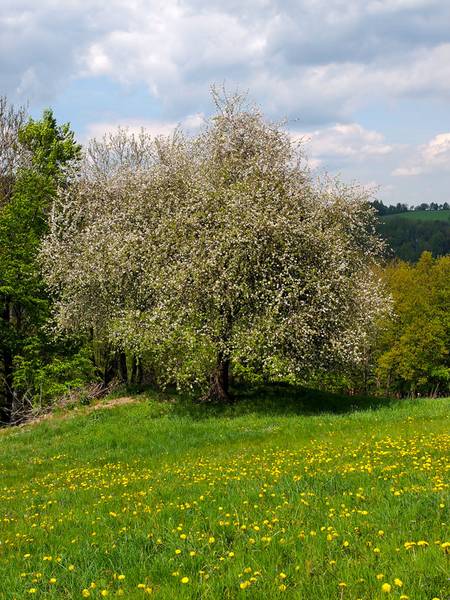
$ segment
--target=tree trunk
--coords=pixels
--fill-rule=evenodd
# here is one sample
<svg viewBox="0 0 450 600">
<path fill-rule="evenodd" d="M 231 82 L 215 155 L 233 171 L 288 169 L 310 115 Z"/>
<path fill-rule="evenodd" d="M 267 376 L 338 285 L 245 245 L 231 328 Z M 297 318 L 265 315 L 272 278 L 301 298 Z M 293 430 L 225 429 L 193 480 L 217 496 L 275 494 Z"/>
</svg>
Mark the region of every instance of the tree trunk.
<svg viewBox="0 0 450 600">
<path fill-rule="evenodd" d="M 136 385 L 137 383 L 137 359 L 135 355 L 133 355 L 131 361 L 131 365 L 130 384 L 132 385 Z"/>
<path fill-rule="evenodd" d="M 113 380 L 117 373 L 118 369 L 117 361 L 117 357 L 113 355 L 114 356 L 106 356 L 103 377 L 103 383 L 106 388 L 110 382 Z"/>
<path fill-rule="evenodd" d="M 122 382 L 126 384 L 128 383 L 128 378 L 127 359 L 126 355 L 124 352 L 120 352 L 119 355 L 118 359 L 119 367 L 119 377 L 121 381 Z"/>
<path fill-rule="evenodd" d="M 4 345 L 2 353 L 4 387 L 3 391 L 4 399 L 4 405 L 0 409 L 0 422 L 5 423 L 10 423 L 14 401 L 13 378 L 13 353 L 10 346 Z M 11 321 L 11 304 L 6 297 L 5 299 L 2 314 L 2 318 L 5 324 L 5 331 L 9 328 Z"/>
<path fill-rule="evenodd" d="M 5 348 L 3 352 L 3 362 L 4 384 L 4 405 L 1 409 L 0 414 L 0 423 L 9 423 L 11 419 L 14 400 L 13 381 L 13 361 L 12 354 L 9 348 Z"/>
<path fill-rule="evenodd" d="M 232 403 L 233 398 L 229 390 L 229 374 L 230 360 L 223 355 L 223 353 L 219 353 L 217 365 L 211 376 L 210 383 L 210 387 L 205 397 L 206 400 L 217 401 L 225 403 Z"/>
</svg>

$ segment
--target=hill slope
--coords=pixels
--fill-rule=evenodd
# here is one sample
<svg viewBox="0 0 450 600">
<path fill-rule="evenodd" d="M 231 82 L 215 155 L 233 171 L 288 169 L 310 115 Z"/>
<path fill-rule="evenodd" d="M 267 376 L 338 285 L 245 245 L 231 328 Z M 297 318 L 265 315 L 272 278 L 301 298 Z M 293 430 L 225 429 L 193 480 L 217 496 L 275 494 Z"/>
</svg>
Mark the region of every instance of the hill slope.
<svg viewBox="0 0 450 600">
<path fill-rule="evenodd" d="M 387 222 L 390 220 L 398 218 L 415 221 L 439 221 L 450 222 L 450 210 L 433 210 L 425 211 L 421 210 L 419 211 L 409 211 L 401 213 L 396 213 L 389 215 L 383 215 L 381 218 L 382 220 Z"/>
<path fill-rule="evenodd" d="M 450 211 L 419 211 L 383 216 L 378 226 L 379 233 L 385 238 L 396 257 L 406 261 L 416 262 L 424 251 L 431 251 L 434 257 L 447 255 L 450 251 L 450 216 Z"/>
<path fill-rule="evenodd" d="M 448 578 L 448 480 L 450 440 L 449 400 L 419 400 L 367 411 L 332 414 L 304 415 L 291 403 L 284 408 L 281 391 L 277 405 L 262 401 L 260 407 L 249 402 L 221 411 L 143 397 L 140 401 L 68 417 L 53 418 L 31 426 L 0 432 L 0 595 L 1 599 L 109 597 L 142 598 L 306 598 L 313 600 L 352 598 L 408 597 L 415 600 L 447 597 L 450 590 Z"/>
</svg>

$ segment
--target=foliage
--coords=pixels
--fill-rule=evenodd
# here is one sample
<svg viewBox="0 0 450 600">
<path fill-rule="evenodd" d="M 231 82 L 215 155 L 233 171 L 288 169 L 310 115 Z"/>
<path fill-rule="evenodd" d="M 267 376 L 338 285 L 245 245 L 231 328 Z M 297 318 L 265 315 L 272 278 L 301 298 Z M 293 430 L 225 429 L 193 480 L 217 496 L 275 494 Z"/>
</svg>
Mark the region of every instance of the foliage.
<svg viewBox="0 0 450 600">
<path fill-rule="evenodd" d="M 0 95 L 0 209 L 10 200 L 12 193 L 16 173 L 19 168 L 25 164 L 26 159 L 24 149 L 18 140 L 19 132 L 26 120 L 26 112 L 24 107 L 16 108 L 8 102 L 6 97 Z"/>
<path fill-rule="evenodd" d="M 45 109 L 39 122 L 30 118 L 25 126 L 21 127 L 18 132 L 18 141 L 30 154 L 31 164 L 34 171 L 51 180 L 53 184 L 64 178 L 64 171 L 67 166 L 80 158 L 81 147 L 76 141 L 69 123 L 58 125 L 51 109 Z"/>
<path fill-rule="evenodd" d="M 50 111 L 45 111 L 41 121 L 18 119 L 19 124 L 10 135 L 10 144 L 22 158 L 9 173 L 12 183 L 10 195 L 0 208 L 0 300 L 1 308 L 0 331 L 0 345 L 2 374 L 0 378 L 4 400 L 0 405 L 0 421 L 7 421 L 15 410 L 14 403 L 21 403 L 20 389 L 14 386 L 18 380 L 14 373 L 16 366 L 25 360 L 27 349 L 40 342 L 42 354 L 51 362 L 52 358 L 44 353 L 50 346 L 49 333 L 45 334 L 43 328 L 50 315 L 50 302 L 36 260 L 41 239 L 47 229 L 48 213 L 58 184 L 63 183 L 63 168 L 79 156 L 80 148 L 74 141 L 68 125 L 58 126 Z M 33 390 L 32 395 L 36 394 L 38 390 Z"/>
<path fill-rule="evenodd" d="M 445 221 L 445 215 L 441 219 L 425 219 L 417 218 L 416 215 L 440 215 L 440 212 L 431 212 L 407 213 L 398 217 L 389 217 L 379 224 L 378 229 L 381 235 L 387 240 L 393 251 L 394 255 L 402 260 L 412 262 L 416 262 L 424 251 L 429 251 L 435 256 L 443 256 L 450 253 L 450 220 Z"/>
<path fill-rule="evenodd" d="M 93 381 L 95 377 L 91 354 L 87 347 L 81 347 L 77 344 L 60 343 L 58 348 L 55 344 L 44 346 L 44 341 L 37 336 L 27 338 L 26 342 L 21 349 L 21 354 L 15 357 L 14 382 L 14 390 L 32 406 L 42 407 L 50 404 L 55 398 L 59 398 L 71 390 L 79 388 L 88 381 Z"/>
<path fill-rule="evenodd" d="M 0 599 L 33 597 L 54 600 L 65 598 L 95 598 L 122 596 L 133 600 L 147 597 L 161 599 L 304 598 L 309 600 L 408 597 L 416 600 L 445 599 L 448 588 L 449 450 L 449 399 L 404 401 L 388 407 L 344 414 L 302 415 L 302 396 L 298 398 L 299 409 L 285 401 L 291 392 L 285 387 L 269 401 L 263 393 L 257 398 L 230 406 L 194 406 L 172 397 L 160 402 L 153 396 L 120 406 L 53 418 L 18 431 L 0 432 L 0 518 L 2 522 L 0 565 Z M 321 398 L 312 397 L 309 405 L 315 410 Z M 384 584 L 391 585 L 391 594 L 381 592 Z"/>
<path fill-rule="evenodd" d="M 387 323 L 386 332 L 382 341 L 382 351 L 378 361 L 378 374 L 384 389 L 402 394 L 410 393 L 414 394 L 447 393 L 450 388 L 450 256 L 434 259 L 429 252 L 424 252 L 416 266 L 399 261 L 386 268 L 385 277 L 394 299 L 394 309 L 395 317 Z"/>
<path fill-rule="evenodd" d="M 69 189 L 62 190 L 53 210 L 50 231 L 44 242 L 42 258 L 48 284 L 57 296 L 57 321 L 62 329 L 84 328 L 108 339 L 126 351 L 141 355 L 151 352 L 165 381 L 211 388 L 208 395 L 228 400 L 228 369 L 236 364 L 279 376 L 300 375 L 319 367 L 357 362 L 369 331 L 388 303 L 372 270 L 383 247 L 374 230 L 374 211 L 369 208 L 364 190 L 329 180 L 315 182 L 304 165 L 301 153 L 279 125 L 266 122 L 258 109 L 246 106 L 241 97 L 223 98 L 214 93 L 217 112 L 194 139 L 178 130 L 172 138 L 152 140 L 143 134 L 138 138 L 121 133 L 91 147 L 86 158 L 83 173 Z M 274 364 L 282 371 L 274 374 Z"/>
</svg>

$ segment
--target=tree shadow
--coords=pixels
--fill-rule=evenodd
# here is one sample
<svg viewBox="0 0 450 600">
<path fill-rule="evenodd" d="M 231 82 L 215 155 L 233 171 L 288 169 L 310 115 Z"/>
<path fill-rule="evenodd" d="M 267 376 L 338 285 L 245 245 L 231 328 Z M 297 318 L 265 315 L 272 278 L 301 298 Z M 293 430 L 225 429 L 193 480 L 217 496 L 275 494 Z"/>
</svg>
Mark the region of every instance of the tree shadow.
<svg viewBox="0 0 450 600">
<path fill-rule="evenodd" d="M 398 404 L 399 400 L 394 398 L 348 395 L 328 392 L 285 383 L 271 383 L 273 384 L 251 386 L 245 385 L 233 385 L 234 402 L 230 404 L 211 402 L 200 402 L 192 397 L 169 392 L 165 393 L 157 392 L 156 397 L 157 401 L 168 404 L 168 414 L 179 417 L 188 417 L 195 420 L 202 420 L 217 417 L 235 418 L 246 415 L 253 414 L 264 416 L 276 416 L 332 414 L 342 414 L 355 412 L 363 410 L 376 410 L 381 408 Z"/>
</svg>

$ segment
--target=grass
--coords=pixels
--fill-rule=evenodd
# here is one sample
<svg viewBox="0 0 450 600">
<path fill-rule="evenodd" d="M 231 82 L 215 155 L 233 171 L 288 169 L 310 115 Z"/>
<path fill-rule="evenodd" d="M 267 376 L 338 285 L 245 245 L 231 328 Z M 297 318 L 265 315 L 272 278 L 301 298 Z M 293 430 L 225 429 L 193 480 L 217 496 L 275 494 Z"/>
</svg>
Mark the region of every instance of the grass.
<svg viewBox="0 0 450 600">
<path fill-rule="evenodd" d="M 0 431 L 0 599 L 109 597 L 175 599 L 295 598 L 307 600 L 446 599 L 450 596 L 448 483 L 450 440 L 449 399 L 369 403 L 372 407 L 354 411 L 354 400 L 340 401 L 337 397 L 279 387 L 272 393 L 262 390 L 232 407 L 197 407 L 186 401 L 159 398 L 149 392 L 135 403 L 89 412 L 85 409 L 21 428 Z"/>
<path fill-rule="evenodd" d="M 387 221 L 394 218 L 399 218 L 417 221 L 443 221 L 447 222 L 450 221 L 450 210 L 441 210 L 437 211 L 411 211 L 383 216 L 383 220 Z"/>
</svg>

